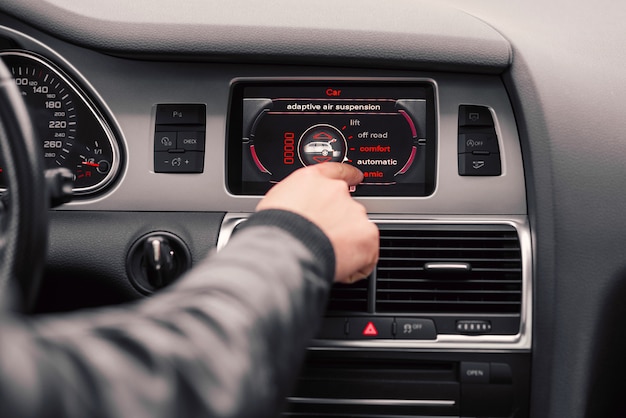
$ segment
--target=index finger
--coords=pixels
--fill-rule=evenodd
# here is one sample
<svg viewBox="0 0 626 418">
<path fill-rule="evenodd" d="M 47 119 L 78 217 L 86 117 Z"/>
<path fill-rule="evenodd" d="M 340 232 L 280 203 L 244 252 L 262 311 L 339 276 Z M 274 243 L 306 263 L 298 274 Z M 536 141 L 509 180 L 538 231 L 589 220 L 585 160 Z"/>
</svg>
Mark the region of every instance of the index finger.
<svg viewBox="0 0 626 418">
<path fill-rule="evenodd" d="M 355 186 L 362 182 L 363 178 L 363 173 L 355 167 L 348 164 L 333 162 L 326 162 L 313 166 L 324 176 L 331 179 L 343 180 L 350 186 Z"/>
</svg>

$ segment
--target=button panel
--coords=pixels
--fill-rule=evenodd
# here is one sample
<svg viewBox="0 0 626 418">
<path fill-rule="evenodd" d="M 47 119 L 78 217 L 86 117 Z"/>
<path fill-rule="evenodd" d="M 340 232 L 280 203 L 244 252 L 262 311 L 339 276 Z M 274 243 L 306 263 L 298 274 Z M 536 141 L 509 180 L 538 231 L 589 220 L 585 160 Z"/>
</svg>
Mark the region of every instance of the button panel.
<svg viewBox="0 0 626 418">
<path fill-rule="evenodd" d="M 459 109 L 458 122 L 458 173 L 462 176 L 501 176 L 501 165 L 499 145 L 491 110 L 487 107 L 475 105 L 460 105 Z"/>
<path fill-rule="evenodd" d="M 200 173 L 203 171 L 204 159 L 204 152 L 184 152 L 154 152 L 155 172 L 166 173 Z"/>
<path fill-rule="evenodd" d="M 490 383 L 490 364 L 488 363 L 466 362 L 462 362 L 460 368 L 460 374 L 461 382 L 466 383 L 473 383 L 486 384 Z"/>
<path fill-rule="evenodd" d="M 154 141 L 154 171 L 158 173 L 202 173 L 204 166 L 206 119 L 206 106 L 202 104 L 159 104 L 156 111 L 156 123 Z"/>
<path fill-rule="evenodd" d="M 162 151 L 167 151 L 171 149 L 177 149 L 177 132 L 167 131 L 162 132 L 156 132 L 155 135 L 154 148 L 155 152 Z"/>
<path fill-rule="evenodd" d="M 437 338 L 437 334 L 434 323 L 431 319 L 411 318 L 396 318 L 396 339 L 403 339 L 433 340 Z"/>
<path fill-rule="evenodd" d="M 493 363 L 471 362 L 461 362 L 460 367 L 460 379 L 462 383 L 485 384 L 512 384 L 513 380 L 512 371 L 510 365 L 505 363 Z"/>
<path fill-rule="evenodd" d="M 156 123 L 158 125 L 205 125 L 206 114 L 205 105 L 201 104 L 157 104 Z"/>
<path fill-rule="evenodd" d="M 470 153 L 478 153 L 483 152 L 491 154 L 498 154 L 499 150 L 498 141 L 495 133 L 471 132 L 467 133 L 459 133 L 458 138 L 459 154 Z"/>
<path fill-rule="evenodd" d="M 352 318 L 349 318 L 350 325 L 349 330 L 349 339 L 392 339 L 393 335 L 392 331 L 393 325 L 393 318 L 383 317 L 356 317 Z"/>
<path fill-rule="evenodd" d="M 464 334 L 474 334 L 474 335 L 490 333 L 492 329 L 492 325 L 490 321 L 482 320 L 457 320 L 456 323 L 456 329 L 459 333 Z"/>
<path fill-rule="evenodd" d="M 178 148 L 183 149 L 187 151 L 205 151 L 205 132 L 190 131 L 188 132 L 184 131 L 182 132 L 178 132 L 177 136 L 177 140 Z"/>
<path fill-rule="evenodd" d="M 459 109 L 459 127 L 466 127 L 471 126 L 476 127 L 478 126 L 493 127 L 494 125 L 493 119 L 489 108 L 484 106 L 470 105 L 462 105 Z"/>
<path fill-rule="evenodd" d="M 344 339 L 357 340 L 380 339 L 426 340 L 436 340 L 437 336 L 436 328 L 433 320 L 425 318 L 397 317 L 371 316 L 355 316 L 351 317 L 328 317 L 324 318 L 321 328 L 317 335 L 317 338 L 326 339 Z"/>
<path fill-rule="evenodd" d="M 459 154 L 459 173 L 466 176 L 497 176 L 501 174 L 501 168 L 499 154 L 482 153 L 478 152 L 472 153 Z"/>
<path fill-rule="evenodd" d="M 317 335 L 317 338 L 324 339 L 344 339 L 347 337 L 349 329 L 347 319 L 343 317 L 327 317 L 323 319 L 322 325 Z"/>
</svg>

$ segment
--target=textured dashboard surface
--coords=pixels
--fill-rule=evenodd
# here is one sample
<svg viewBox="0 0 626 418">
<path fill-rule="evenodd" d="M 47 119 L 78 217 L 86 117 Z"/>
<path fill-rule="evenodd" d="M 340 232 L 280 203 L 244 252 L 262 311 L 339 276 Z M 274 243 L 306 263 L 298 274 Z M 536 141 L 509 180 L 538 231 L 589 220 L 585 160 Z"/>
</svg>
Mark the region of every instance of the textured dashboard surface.
<svg viewBox="0 0 626 418">
<path fill-rule="evenodd" d="M 624 319 L 623 303 L 616 301 L 624 298 L 624 232 L 626 228 L 626 196 L 623 192 L 626 175 L 626 125 L 623 121 L 623 104 L 626 91 L 626 74 L 623 70 L 626 60 L 624 21 L 626 3 L 610 1 L 564 1 L 508 3 L 486 0 L 471 1 L 447 1 L 490 24 L 511 42 L 513 50 L 513 65 L 506 77 L 513 99 L 520 130 L 527 178 L 529 213 L 535 234 L 537 279 L 535 343 L 533 358 L 533 416 L 564 417 L 624 416 L 624 364 L 621 360 L 626 344 L 621 326 L 616 326 L 615 318 Z"/>
<path fill-rule="evenodd" d="M 46 42 L 46 46 L 1 27 L 0 31 L 25 46 L 60 62 L 77 77 L 85 77 L 84 84 L 93 86 L 92 96 L 99 97 L 110 110 L 124 138 L 127 163 L 118 184 L 107 193 L 95 199 L 74 202 L 64 208 L 79 210 L 145 210 L 248 212 L 253 211 L 260 197 L 233 196 L 226 189 L 225 139 L 227 134 L 230 84 L 233 80 L 245 78 L 296 78 L 339 80 L 349 78 L 372 82 L 388 78 L 434 82 L 436 90 L 437 132 L 436 188 L 432 195 L 424 198 L 370 197 L 360 199 L 371 213 L 447 215 L 518 215 L 526 213 L 525 187 L 519 142 L 513 114 L 504 85 L 499 77 L 485 74 L 412 71 L 332 67 L 321 67 L 266 65 L 242 65 L 222 63 L 135 60 L 107 55 L 97 51 L 80 48 L 25 27 L 26 31 L 40 41 Z M 153 158 L 156 106 L 160 103 L 207 103 L 206 135 L 207 139 L 204 174 L 155 174 Z M 475 104 L 489 106 L 495 111 L 496 129 L 502 149 L 502 175 L 491 177 L 464 177 L 458 175 L 458 111 L 461 104 Z M 0 24 L 16 27 L 14 21 L 0 18 Z"/>
<path fill-rule="evenodd" d="M 440 69 L 470 69 L 481 72 L 501 72 L 510 64 L 511 54 L 508 42 L 486 24 L 464 12 L 440 6 L 435 2 L 402 0 L 387 4 L 382 8 L 377 0 L 365 0 L 356 4 L 327 0 L 299 3 L 283 0 L 264 2 L 237 0 L 228 2 L 196 0 L 182 2 L 139 0 L 131 3 L 121 0 L 94 3 L 72 0 L 11 0 L 0 2 L 0 7 L 7 13 L 31 22 L 43 30 L 74 43 L 116 53 L 150 56 L 186 56 L 204 60 L 238 60 L 267 62 L 270 57 L 285 63 L 302 63 L 331 65 L 348 61 L 365 66 Z"/>
</svg>

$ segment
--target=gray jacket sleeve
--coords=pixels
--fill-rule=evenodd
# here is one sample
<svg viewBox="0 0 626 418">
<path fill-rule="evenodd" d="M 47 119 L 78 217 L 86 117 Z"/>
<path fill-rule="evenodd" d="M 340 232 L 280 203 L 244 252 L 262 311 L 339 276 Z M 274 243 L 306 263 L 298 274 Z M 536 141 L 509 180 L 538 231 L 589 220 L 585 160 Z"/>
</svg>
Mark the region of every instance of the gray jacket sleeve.
<svg viewBox="0 0 626 418">
<path fill-rule="evenodd" d="M 335 261 L 332 246 L 322 231 L 298 215 L 272 210 L 254 214 L 225 248 L 197 266 L 179 283 L 155 296 L 132 305 L 45 318 L 22 318 L 6 314 L 0 318 L 0 417 L 151 417 L 251 417 L 276 416 L 297 373 L 306 346 L 319 324 L 334 273 Z"/>
</svg>

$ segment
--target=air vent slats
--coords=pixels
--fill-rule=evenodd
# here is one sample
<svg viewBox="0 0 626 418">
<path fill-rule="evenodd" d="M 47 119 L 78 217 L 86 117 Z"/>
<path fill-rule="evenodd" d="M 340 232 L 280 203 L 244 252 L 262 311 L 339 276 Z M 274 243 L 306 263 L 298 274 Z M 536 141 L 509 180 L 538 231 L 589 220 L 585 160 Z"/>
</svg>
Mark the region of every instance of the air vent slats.
<svg viewBox="0 0 626 418">
<path fill-rule="evenodd" d="M 503 273 L 501 272 L 519 273 L 523 272 L 521 268 L 506 268 L 472 268 L 472 271 L 477 272 L 482 272 L 486 273 L 491 272 L 496 272 Z M 377 271 L 381 272 L 404 271 L 425 271 L 424 267 L 378 267 Z"/>
<path fill-rule="evenodd" d="M 369 280 L 364 280 L 351 285 L 347 285 L 337 284 L 333 287 L 327 307 L 327 312 L 366 312 L 368 305 L 368 290 Z"/>
<path fill-rule="evenodd" d="M 496 280 L 498 281 L 490 280 L 472 280 L 471 282 L 463 281 L 446 281 L 446 283 L 451 285 L 454 284 L 460 285 L 461 284 L 468 284 L 473 285 L 481 283 L 484 284 L 495 283 L 503 285 L 508 284 L 519 285 L 519 281 L 515 280 Z M 390 282 L 403 283 L 407 285 L 411 283 L 433 283 L 432 279 L 410 279 L 400 278 L 398 279 L 391 278 L 387 279 L 378 279 L 377 282 L 380 283 L 392 283 Z"/>
<path fill-rule="evenodd" d="M 465 301 L 451 300 L 447 300 L 443 298 L 436 300 L 415 300 L 424 304 L 445 304 L 447 305 L 456 304 L 479 305 L 483 303 L 483 301 L 473 301 L 469 300 Z M 494 305 L 513 306 L 517 306 L 516 302 L 497 301 L 493 301 L 492 304 Z M 391 300 L 393 301 L 389 301 L 389 304 L 399 304 L 408 303 L 404 300 L 399 300 L 395 301 Z"/>
<path fill-rule="evenodd" d="M 505 241 L 509 241 L 513 243 L 517 242 L 517 237 L 491 237 L 487 236 L 476 238 L 478 237 L 471 237 L 460 235 L 443 235 L 439 236 L 431 234 L 420 236 L 413 234 L 406 234 L 402 235 L 398 234 L 399 235 L 388 235 L 383 238 L 390 240 L 397 239 L 406 239 L 415 240 L 426 241 L 430 240 L 439 242 L 448 240 L 459 241 L 466 241 L 471 240 L 475 241 L 479 240 L 482 242 L 493 241 L 497 241 L 501 242 Z"/>
<path fill-rule="evenodd" d="M 520 312 L 522 296 L 522 275 L 520 246 L 515 229 L 507 226 L 481 227 L 461 226 L 457 231 L 449 227 L 434 228 L 414 226 L 401 229 L 391 227 L 381 228 L 381 247 L 376 286 L 376 311 L 381 313 L 488 314 L 498 313 L 507 314 Z M 462 263 L 470 265 L 469 271 L 426 271 L 423 266 L 427 263 Z"/>
<path fill-rule="evenodd" d="M 458 295 L 458 291 L 449 291 L 437 289 L 424 289 L 416 290 L 394 289 L 388 289 L 387 292 L 392 293 L 410 293 L 414 295 L 419 294 L 430 294 L 437 293 L 442 299 L 448 295 Z M 464 290 L 462 294 L 469 295 L 474 294 L 481 295 L 485 295 L 494 294 L 501 295 L 506 294 L 517 295 L 519 291 L 493 290 Z"/>
<path fill-rule="evenodd" d="M 350 286 L 340 285 L 333 288 L 328 308 L 331 313 L 371 313 L 410 315 L 446 315 L 450 314 L 467 315 L 520 314 L 522 303 L 522 265 L 520 245 L 516 230 L 510 225 L 434 225 L 406 224 L 406 225 L 380 225 L 380 257 L 376 272 L 376 281 L 369 290 L 367 281 Z M 443 264 L 440 269 L 425 269 L 426 263 Z M 452 266 L 465 265 L 470 269 L 445 269 L 446 263 Z M 376 300 L 369 300 L 373 294 Z"/>
<path fill-rule="evenodd" d="M 387 262 L 409 261 L 414 262 L 447 262 L 458 261 L 460 258 L 444 257 L 446 258 L 436 257 L 380 257 L 379 263 L 383 264 Z M 494 262 L 498 263 L 503 262 L 518 262 L 520 258 L 492 258 L 462 257 L 463 261 L 468 262 Z"/>
<path fill-rule="evenodd" d="M 412 251 L 416 250 L 423 251 L 440 251 L 444 250 L 451 251 L 483 251 L 487 250 L 492 251 L 510 251 L 513 249 L 505 248 L 499 248 L 495 247 L 491 248 L 484 247 L 480 248 L 454 247 L 445 248 L 437 247 L 426 247 L 398 246 L 393 247 L 385 247 L 389 250 L 404 251 Z"/>
</svg>

